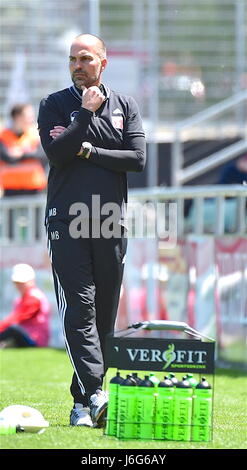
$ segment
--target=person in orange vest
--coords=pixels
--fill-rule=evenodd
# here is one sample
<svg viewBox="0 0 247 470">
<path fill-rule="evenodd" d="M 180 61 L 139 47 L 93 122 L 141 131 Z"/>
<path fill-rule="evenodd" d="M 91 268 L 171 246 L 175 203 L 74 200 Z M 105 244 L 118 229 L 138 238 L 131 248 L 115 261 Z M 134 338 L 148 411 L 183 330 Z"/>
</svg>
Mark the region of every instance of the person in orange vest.
<svg viewBox="0 0 247 470">
<path fill-rule="evenodd" d="M 23 194 L 33 194 L 45 190 L 47 183 L 46 172 L 44 167 L 45 163 L 45 156 L 41 146 L 38 131 L 35 125 L 35 117 L 33 108 L 31 104 L 17 104 L 10 110 L 11 126 L 4 128 L 0 131 L 0 189 L 4 196 Z"/>
</svg>

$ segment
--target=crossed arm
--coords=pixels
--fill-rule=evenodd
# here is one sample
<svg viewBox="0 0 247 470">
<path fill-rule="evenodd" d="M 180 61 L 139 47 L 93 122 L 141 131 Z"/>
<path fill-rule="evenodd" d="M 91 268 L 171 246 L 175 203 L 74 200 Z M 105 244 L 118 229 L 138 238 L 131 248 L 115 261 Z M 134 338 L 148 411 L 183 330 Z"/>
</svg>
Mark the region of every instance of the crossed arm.
<svg viewBox="0 0 247 470">
<path fill-rule="evenodd" d="M 40 110 L 40 136 L 42 144 L 48 158 L 53 166 L 60 169 L 64 168 L 77 158 L 81 158 L 78 154 L 83 141 L 88 140 L 86 137 L 86 132 L 94 113 L 102 103 L 102 97 L 93 96 L 93 90 L 88 89 L 85 95 L 83 104 L 73 122 L 67 128 L 63 126 L 50 102 L 42 102 Z M 135 117 L 138 111 L 134 103 L 132 113 L 129 117 L 124 136 L 123 149 L 109 149 L 97 147 L 92 147 L 90 162 L 94 164 L 113 171 L 122 172 L 132 171 L 139 172 L 143 170 L 146 162 L 146 146 L 144 134 L 141 129 L 136 130 L 135 121 Z M 50 118 L 47 123 L 46 117 L 48 113 Z M 87 93 L 89 97 L 87 102 L 86 99 Z"/>
<path fill-rule="evenodd" d="M 95 164 L 111 170 L 118 171 L 133 171 L 140 172 L 144 169 L 146 157 L 145 152 L 145 144 L 143 136 L 136 136 L 133 140 L 132 144 L 136 145 L 136 149 L 130 150 L 117 150 L 105 149 L 97 147 L 93 147 L 91 152 L 90 161 Z M 50 135 L 53 140 L 57 139 L 60 136 L 66 131 L 66 128 L 62 126 L 54 126 L 54 128 L 50 130 Z M 78 158 L 82 158 L 77 155 L 76 156 Z"/>
</svg>

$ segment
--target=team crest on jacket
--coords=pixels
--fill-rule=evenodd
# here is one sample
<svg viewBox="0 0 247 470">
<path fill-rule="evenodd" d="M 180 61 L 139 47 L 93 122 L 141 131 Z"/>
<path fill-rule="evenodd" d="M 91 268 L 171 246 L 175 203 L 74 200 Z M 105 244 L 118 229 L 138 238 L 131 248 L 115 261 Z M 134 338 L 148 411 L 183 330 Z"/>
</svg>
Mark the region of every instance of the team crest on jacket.
<svg viewBox="0 0 247 470">
<path fill-rule="evenodd" d="M 123 116 L 121 110 L 117 108 L 117 109 L 114 110 L 111 118 L 113 126 L 117 129 L 123 129 Z"/>
<path fill-rule="evenodd" d="M 70 115 L 70 116 L 71 121 L 72 123 L 78 113 L 80 111 L 75 110 L 77 111 L 72 111 Z"/>
</svg>

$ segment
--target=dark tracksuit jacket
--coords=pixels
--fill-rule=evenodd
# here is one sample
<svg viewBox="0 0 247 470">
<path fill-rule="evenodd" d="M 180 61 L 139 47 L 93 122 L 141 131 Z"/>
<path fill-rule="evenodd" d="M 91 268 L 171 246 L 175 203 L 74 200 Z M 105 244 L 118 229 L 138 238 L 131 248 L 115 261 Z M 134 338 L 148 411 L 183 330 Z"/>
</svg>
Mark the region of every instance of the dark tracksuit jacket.
<svg viewBox="0 0 247 470">
<path fill-rule="evenodd" d="M 48 180 L 47 204 L 45 217 L 48 239 L 48 247 L 53 271 L 54 283 L 67 351 L 74 368 L 74 373 L 70 390 L 75 401 L 87 405 L 89 396 L 101 387 L 104 374 L 104 348 L 106 335 L 113 331 L 117 312 L 127 241 L 124 227 L 118 237 L 106 238 L 102 236 L 94 238 L 91 231 L 89 237 L 72 237 L 69 229 L 75 216 L 70 209 L 74 203 L 84 203 L 88 209 L 87 217 L 90 221 L 96 217 L 101 225 L 106 216 L 101 214 L 101 208 L 108 203 L 113 203 L 119 207 L 119 224 L 125 226 L 124 218 L 127 201 L 127 181 L 126 172 L 131 171 L 139 172 L 143 170 L 146 158 L 144 133 L 138 108 L 134 99 L 111 90 L 104 85 L 99 86 L 105 95 L 105 100 L 99 109 L 94 113 L 81 107 L 81 92 L 74 86 L 52 94 L 40 102 L 38 125 L 42 145 L 50 162 L 50 170 Z M 76 156 L 85 140 L 93 145 L 91 156 L 87 159 Z M 66 131 L 54 140 L 50 137 L 49 132 L 56 125 L 66 126 Z M 100 213 L 95 215 L 92 200 L 96 196 L 100 202 Z M 82 224 L 87 221 L 83 219 Z"/>
</svg>

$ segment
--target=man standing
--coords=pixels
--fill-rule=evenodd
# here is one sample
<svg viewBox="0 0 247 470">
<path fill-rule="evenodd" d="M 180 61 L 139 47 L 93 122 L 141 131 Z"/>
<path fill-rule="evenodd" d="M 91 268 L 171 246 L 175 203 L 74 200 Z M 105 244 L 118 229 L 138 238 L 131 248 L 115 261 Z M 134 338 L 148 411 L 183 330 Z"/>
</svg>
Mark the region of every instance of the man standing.
<svg viewBox="0 0 247 470">
<path fill-rule="evenodd" d="M 74 400 L 74 405 L 70 417 L 70 425 L 102 427 L 104 423 L 104 418 L 107 405 L 107 396 L 102 390 L 102 383 L 105 371 L 104 360 L 106 334 L 113 332 L 117 311 L 127 245 L 125 222 L 125 212 L 127 200 L 127 171 L 142 171 L 145 164 L 145 139 L 138 107 L 133 98 L 122 95 L 111 90 L 101 82 L 101 75 L 107 64 L 105 43 L 99 38 L 89 34 L 82 34 L 75 38 L 70 48 L 69 65 L 73 85 L 69 88 L 52 94 L 41 101 L 38 122 L 41 141 L 50 163 L 46 215 L 48 242 L 58 306 L 61 316 L 66 347 L 74 369 L 70 390 Z M 110 208 L 118 208 L 111 220 L 114 230 L 109 234 L 110 226 L 107 222 Z"/>
</svg>

